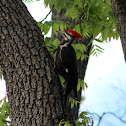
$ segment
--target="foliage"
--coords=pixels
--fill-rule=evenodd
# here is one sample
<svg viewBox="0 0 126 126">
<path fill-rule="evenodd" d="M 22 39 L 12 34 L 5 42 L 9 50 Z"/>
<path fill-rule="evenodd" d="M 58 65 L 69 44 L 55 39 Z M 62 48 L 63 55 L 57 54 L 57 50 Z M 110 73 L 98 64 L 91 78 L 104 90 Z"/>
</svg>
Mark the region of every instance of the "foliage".
<svg viewBox="0 0 126 126">
<path fill-rule="evenodd" d="M 85 59 L 86 61 L 86 58 L 89 56 L 84 53 L 87 51 L 87 46 L 86 46 L 82 44 L 73 44 L 74 49 L 75 49 L 77 60 L 80 59 L 81 59 L 81 61 Z"/>
<path fill-rule="evenodd" d="M 93 36 L 91 43 L 92 43 L 94 39 L 96 41 L 102 43 L 105 41 L 111 40 L 112 37 L 118 39 L 119 35 L 118 34 L 116 21 L 114 15 L 113 16 L 110 0 L 84 0 L 86 1 L 80 0 L 76 0 L 72 1 L 66 0 L 54 0 L 56 1 L 48 0 L 44 0 L 46 6 L 50 5 L 49 6 L 52 11 L 53 5 L 58 12 L 61 9 L 66 8 L 66 10 L 65 17 L 69 17 L 73 19 L 76 23 L 75 22 L 76 25 L 75 26 L 71 26 L 71 23 L 67 21 L 53 20 L 44 22 L 44 19 L 42 22 L 38 22 L 38 25 L 41 29 L 43 34 L 46 35 L 49 31 L 51 27 L 56 35 L 59 33 L 55 32 L 59 30 L 63 31 L 68 28 L 68 29 L 72 29 L 76 31 L 81 34 L 84 38 L 87 37 Z M 85 53 L 87 47 L 85 45 L 81 44 L 73 45 L 74 49 L 75 48 L 77 56 L 77 59 L 81 59 L 81 61 L 87 58 L 88 57 Z M 104 49 L 98 46 L 98 44 L 96 44 L 92 46 L 91 54 L 98 56 L 97 55 L 103 52 Z M 50 52 L 51 51 L 52 53 L 52 49 L 54 49 L 53 52 L 54 54 L 56 48 L 54 48 L 52 47 L 55 47 L 55 42 L 53 41 L 48 41 L 48 45 L 50 42 L 51 48 Z M 100 32 L 101 34 L 101 35 L 98 39 L 97 36 Z M 58 40 L 54 40 L 57 41 L 58 43 Z"/>
<path fill-rule="evenodd" d="M 60 30 L 59 29 L 62 31 L 71 25 L 70 24 L 70 23 L 66 21 L 54 20 L 50 20 L 52 21 L 45 21 L 44 23 L 42 22 L 38 22 L 38 25 L 42 31 L 43 34 L 46 35 L 52 26 L 52 28 L 53 30 L 56 35 L 59 34 L 56 32 Z"/>
<path fill-rule="evenodd" d="M 0 102 L 2 105 L 0 108 L 0 126 L 3 126 L 8 125 L 6 124 L 11 122 L 6 119 L 9 117 L 10 113 L 10 108 L 9 103 L 6 99 L 6 96 L 4 99 L 0 100 Z M 3 105 L 2 103 L 3 101 Z"/>
<path fill-rule="evenodd" d="M 69 100 L 69 101 L 71 104 L 71 108 L 75 107 L 73 106 L 76 105 L 76 107 L 79 102 L 80 104 L 80 102 L 70 97 Z"/>
<path fill-rule="evenodd" d="M 57 32 L 56 31 L 60 30 L 62 31 L 67 28 L 75 30 L 79 33 L 83 35 L 83 37 L 89 37 L 93 35 L 93 40 L 95 40 L 99 42 L 107 41 L 108 39 L 108 37 L 110 41 L 112 37 L 118 39 L 119 35 L 118 34 L 116 21 L 114 16 L 112 12 L 111 3 L 111 1 L 109 0 L 76 0 L 72 1 L 68 0 L 54 0 L 56 1 L 48 0 L 44 0 L 46 6 L 50 5 L 49 6 L 52 11 L 53 5 L 57 11 L 59 11 L 64 8 L 66 8 L 66 12 L 65 17 L 69 17 L 75 20 L 76 24 L 73 28 L 70 23 L 71 22 L 65 21 L 53 20 L 44 22 L 44 19 L 41 23 L 39 22 L 38 21 L 38 25 L 41 29 L 43 34 L 47 34 L 48 33 L 50 28 L 52 27 L 53 31 L 57 36 Z M 92 47 L 93 52 L 91 54 L 97 55 L 97 54 L 102 52 L 102 50 L 101 50 L 95 46 Z M 77 59 L 81 58 L 82 61 L 84 59 L 88 56 L 85 56 L 82 52 L 78 52 L 77 55 Z M 99 33 L 101 33 L 101 37 L 100 39 L 96 39 L 96 38 Z M 32 0 L 24 0 L 22 1 L 28 2 L 32 2 Z M 38 1 L 40 0 L 36 0 Z"/>
<path fill-rule="evenodd" d="M 51 38 L 50 37 L 46 37 L 45 40 L 46 47 L 47 47 L 53 57 L 57 56 L 56 55 L 56 50 L 58 46 L 61 42 L 59 39 L 51 40 Z M 81 59 L 81 61 L 87 58 L 88 57 L 90 57 L 84 53 L 87 51 L 87 47 L 85 45 L 81 44 L 72 44 L 73 48 L 75 49 L 77 60 L 80 59 Z M 96 48 L 93 48 L 94 52 L 95 50 L 94 49 Z M 98 47 L 97 44 L 96 47 Z"/>
<path fill-rule="evenodd" d="M 81 87 L 84 91 L 85 89 L 85 88 L 89 87 L 87 85 L 83 80 L 79 79 L 78 80 L 77 89 L 77 93 L 80 89 Z M 69 101 L 71 104 L 71 108 L 75 107 L 73 106 L 75 105 L 76 107 L 79 102 L 80 104 L 80 102 L 70 97 L 69 100 Z"/>
<path fill-rule="evenodd" d="M 83 80 L 79 79 L 78 79 L 77 92 L 80 90 L 81 87 L 84 91 L 86 87 L 87 89 L 88 87 L 88 86 Z"/>
<path fill-rule="evenodd" d="M 46 47 L 47 47 L 53 57 L 57 56 L 56 55 L 56 50 L 58 46 L 61 42 L 59 39 L 51 40 L 51 38 L 50 37 L 46 37 L 45 40 Z"/>
<path fill-rule="evenodd" d="M 80 113 L 80 114 L 77 120 L 75 121 L 76 125 L 77 126 L 93 126 L 93 121 L 89 115 L 88 116 L 88 112 L 84 112 Z M 72 126 L 72 124 L 71 124 L 67 121 L 61 120 L 59 124 L 59 126 L 64 126 L 62 125 L 67 126 Z"/>
<path fill-rule="evenodd" d="M 0 79 L 2 79 L 2 72 L 0 70 Z"/>
<path fill-rule="evenodd" d="M 77 89 L 77 93 L 80 89 L 81 87 L 83 90 L 88 87 L 87 85 L 83 80 L 79 79 L 78 80 Z M 80 102 L 70 97 L 69 100 L 69 101 L 71 104 L 71 108 L 75 107 L 73 106 L 75 105 L 76 107 L 79 102 L 80 104 Z M 64 83 L 65 82 L 64 78 L 60 76 L 61 86 L 62 84 L 63 88 L 65 88 Z"/>
<path fill-rule="evenodd" d="M 71 124 L 67 121 L 61 120 L 58 126 L 72 126 L 72 124 Z"/>
<path fill-rule="evenodd" d="M 80 114 L 77 120 L 76 121 L 76 126 L 93 126 L 93 121 L 89 115 L 88 116 L 88 112 L 85 112 L 85 111 L 81 113 Z"/>
<path fill-rule="evenodd" d="M 73 2 L 68 0 L 62 0 L 62 3 L 61 0 L 54 0 L 56 1 L 49 0 L 45 0 L 45 4 L 50 6 L 50 8 L 52 8 L 54 4 L 55 9 L 58 11 L 61 9 L 66 8 L 66 12 L 65 16 L 67 17 L 71 17 L 73 19 L 77 22 L 77 24 L 74 29 L 75 30 L 80 33 L 85 37 L 89 37 L 89 36 L 93 35 L 93 39 L 94 38 L 100 33 L 102 34 L 102 40 L 107 40 L 108 36 L 110 41 L 111 37 L 116 38 L 118 38 L 118 35 L 116 22 L 114 16 L 112 12 L 111 3 L 110 5 L 110 0 L 84 0 L 86 1 L 80 0 L 74 0 Z"/>
<path fill-rule="evenodd" d="M 60 81 L 63 88 L 65 88 L 64 84 L 65 80 L 61 75 L 60 77 Z"/>
</svg>

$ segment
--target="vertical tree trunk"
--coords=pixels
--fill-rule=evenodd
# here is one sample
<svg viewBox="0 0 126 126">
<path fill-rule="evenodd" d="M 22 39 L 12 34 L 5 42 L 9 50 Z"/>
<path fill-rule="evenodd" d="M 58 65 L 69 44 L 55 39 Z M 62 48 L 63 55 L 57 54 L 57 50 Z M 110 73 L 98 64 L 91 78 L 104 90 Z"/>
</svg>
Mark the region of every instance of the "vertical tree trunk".
<svg viewBox="0 0 126 126">
<path fill-rule="evenodd" d="M 126 62 L 126 1 L 124 0 L 111 0 L 112 4 L 112 9 L 115 16 L 117 22 L 117 26 L 121 40 L 123 50 L 125 59 Z"/>
<path fill-rule="evenodd" d="M 57 74 L 53 71 L 53 60 L 51 56 L 47 50 L 45 46 L 43 36 L 41 35 L 41 31 L 38 27 L 36 23 L 28 12 L 27 9 L 21 0 L 1 0 L 0 3 L 0 69 L 3 73 L 7 88 L 7 92 L 9 100 L 11 113 L 10 112 L 10 117 L 12 121 L 12 126 L 58 126 L 61 119 L 66 120 L 66 116 L 65 109 L 63 105 L 63 98 L 62 87 L 59 82 Z M 73 116 L 67 116 L 67 119 L 73 124 Z"/>
</svg>

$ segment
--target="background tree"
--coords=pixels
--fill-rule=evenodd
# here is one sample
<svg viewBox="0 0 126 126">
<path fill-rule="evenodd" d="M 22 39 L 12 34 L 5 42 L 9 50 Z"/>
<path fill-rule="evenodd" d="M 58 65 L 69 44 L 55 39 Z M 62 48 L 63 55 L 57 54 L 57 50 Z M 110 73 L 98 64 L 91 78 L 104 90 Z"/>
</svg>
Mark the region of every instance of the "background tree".
<svg viewBox="0 0 126 126">
<path fill-rule="evenodd" d="M 113 12 L 115 16 L 118 28 L 119 34 L 121 39 L 123 51 L 124 52 L 125 62 L 126 60 L 126 34 L 125 33 L 126 25 L 125 21 L 126 23 L 126 7 L 125 9 L 126 4 L 125 0 L 112 0 L 112 6 Z"/>
</svg>

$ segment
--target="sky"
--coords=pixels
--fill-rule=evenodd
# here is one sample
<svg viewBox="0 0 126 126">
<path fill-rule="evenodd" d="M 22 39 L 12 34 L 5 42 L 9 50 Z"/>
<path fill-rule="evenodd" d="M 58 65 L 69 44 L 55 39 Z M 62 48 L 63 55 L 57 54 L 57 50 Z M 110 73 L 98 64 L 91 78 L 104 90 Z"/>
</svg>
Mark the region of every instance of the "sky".
<svg viewBox="0 0 126 126">
<path fill-rule="evenodd" d="M 110 42 L 101 44 L 94 42 L 97 44 L 99 44 L 99 46 L 105 48 L 104 53 L 102 53 L 96 57 L 96 56 L 91 55 L 89 61 L 86 73 L 85 80 L 84 80 L 88 85 L 88 87 L 83 94 L 86 98 L 86 100 L 81 104 L 80 111 L 88 111 L 93 113 L 97 113 L 101 116 L 103 112 L 111 112 L 116 113 L 117 116 L 122 116 L 125 110 L 126 104 L 126 85 L 125 87 L 126 79 L 126 65 L 124 59 L 121 43 L 119 38 L 117 41 L 112 39 Z M 31 4 L 26 3 L 27 6 L 29 11 L 34 18 L 35 20 L 40 21 L 46 16 L 49 11 L 49 9 L 44 7 L 43 1 L 36 1 L 38 2 L 29 3 Z M 123 123 L 113 116 L 109 114 L 108 114 L 103 117 L 103 118 L 100 124 L 100 126 L 126 126 L 126 124 Z M 5 81 L 3 79 L 0 83 L 1 87 L 0 92 L 0 99 L 4 98 L 4 97 L 6 93 Z M 95 126 L 97 125 L 98 118 L 95 116 L 93 116 L 94 122 L 95 122 Z M 46 19 L 50 21 L 51 15 Z M 125 119 L 126 121 L 126 117 L 125 115 Z"/>
<path fill-rule="evenodd" d="M 120 38 L 118 41 L 113 40 L 109 43 L 103 43 L 103 48 L 105 49 L 104 53 L 96 57 L 95 56 L 91 56 L 89 60 L 88 67 L 86 73 L 85 81 L 88 85 L 88 89 L 84 92 L 82 93 L 85 95 L 86 99 L 82 104 L 80 109 L 81 111 L 86 110 L 93 113 L 97 113 L 101 116 L 103 112 L 111 112 L 116 113 L 117 116 L 122 116 L 125 110 L 126 104 L 126 85 L 125 87 L 126 79 L 126 65 L 124 59 Z M 105 116 L 101 122 L 100 126 L 126 126 L 126 124 L 122 123 L 113 116 L 109 114 Z M 95 121 L 95 126 L 96 124 L 96 122 L 98 121 Z M 126 121 L 126 117 L 125 115 L 125 119 Z M 97 118 L 95 119 L 96 120 L 97 120 Z"/>
</svg>

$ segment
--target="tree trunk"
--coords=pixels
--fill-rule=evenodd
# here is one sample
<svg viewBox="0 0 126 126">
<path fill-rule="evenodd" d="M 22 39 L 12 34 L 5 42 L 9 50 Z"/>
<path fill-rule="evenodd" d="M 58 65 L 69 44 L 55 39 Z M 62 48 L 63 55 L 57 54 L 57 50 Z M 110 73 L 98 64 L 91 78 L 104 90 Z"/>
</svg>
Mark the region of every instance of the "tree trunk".
<svg viewBox="0 0 126 126">
<path fill-rule="evenodd" d="M 73 27 L 74 25 L 75 27 L 76 22 L 74 20 L 73 22 L 71 18 L 65 18 L 64 15 L 66 11 L 67 10 L 63 9 L 58 12 L 53 8 L 52 15 L 52 20 L 53 20 L 69 21 Z M 84 80 L 85 75 L 88 62 L 89 58 L 90 57 L 87 57 L 87 58 L 82 61 L 80 59 L 77 61 L 78 75 L 79 79 Z M 87 51 L 85 53 L 87 56 L 89 56 L 92 45 L 92 44 L 89 45 L 90 40 L 94 37 L 92 36 L 89 38 L 85 38 L 80 40 L 76 39 L 77 40 L 73 42 L 76 44 L 78 43 L 86 45 L 87 47 Z M 77 107 L 74 106 L 71 110 L 70 112 L 71 114 L 72 116 L 73 114 L 73 119 L 76 120 L 78 116 L 79 105 L 79 103 Z M 80 102 L 81 100 L 81 90 L 82 92 L 81 88 L 80 90 L 77 95 L 78 95 L 78 98 Z M 55 36 L 54 32 L 52 32 L 52 38 L 53 40 L 56 39 L 56 34 Z M 58 38 L 61 39 L 62 39 L 61 35 L 58 35 Z"/>
<path fill-rule="evenodd" d="M 47 50 L 45 46 L 43 36 L 41 35 L 41 31 L 38 27 L 37 24 L 28 12 L 27 9 L 21 0 L 1 0 L 0 3 L 0 69 L 3 73 L 7 88 L 7 92 L 9 100 L 10 106 L 10 117 L 12 122 L 11 125 L 14 126 L 58 126 L 61 119 L 68 120 L 73 124 L 73 117 L 67 113 L 66 113 L 63 100 L 64 98 L 61 85 L 57 75 L 53 68 L 53 60 L 50 54 Z"/>
<path fill-rule="evenodd" d="M 126 1 L 124 0 L 111 0 L 112 4 L 112 9 L 115 16 L 117 22 L 117 26 L 121 40 L 123 50 L 125 59 L 126 62 Z"/>
</svg>

